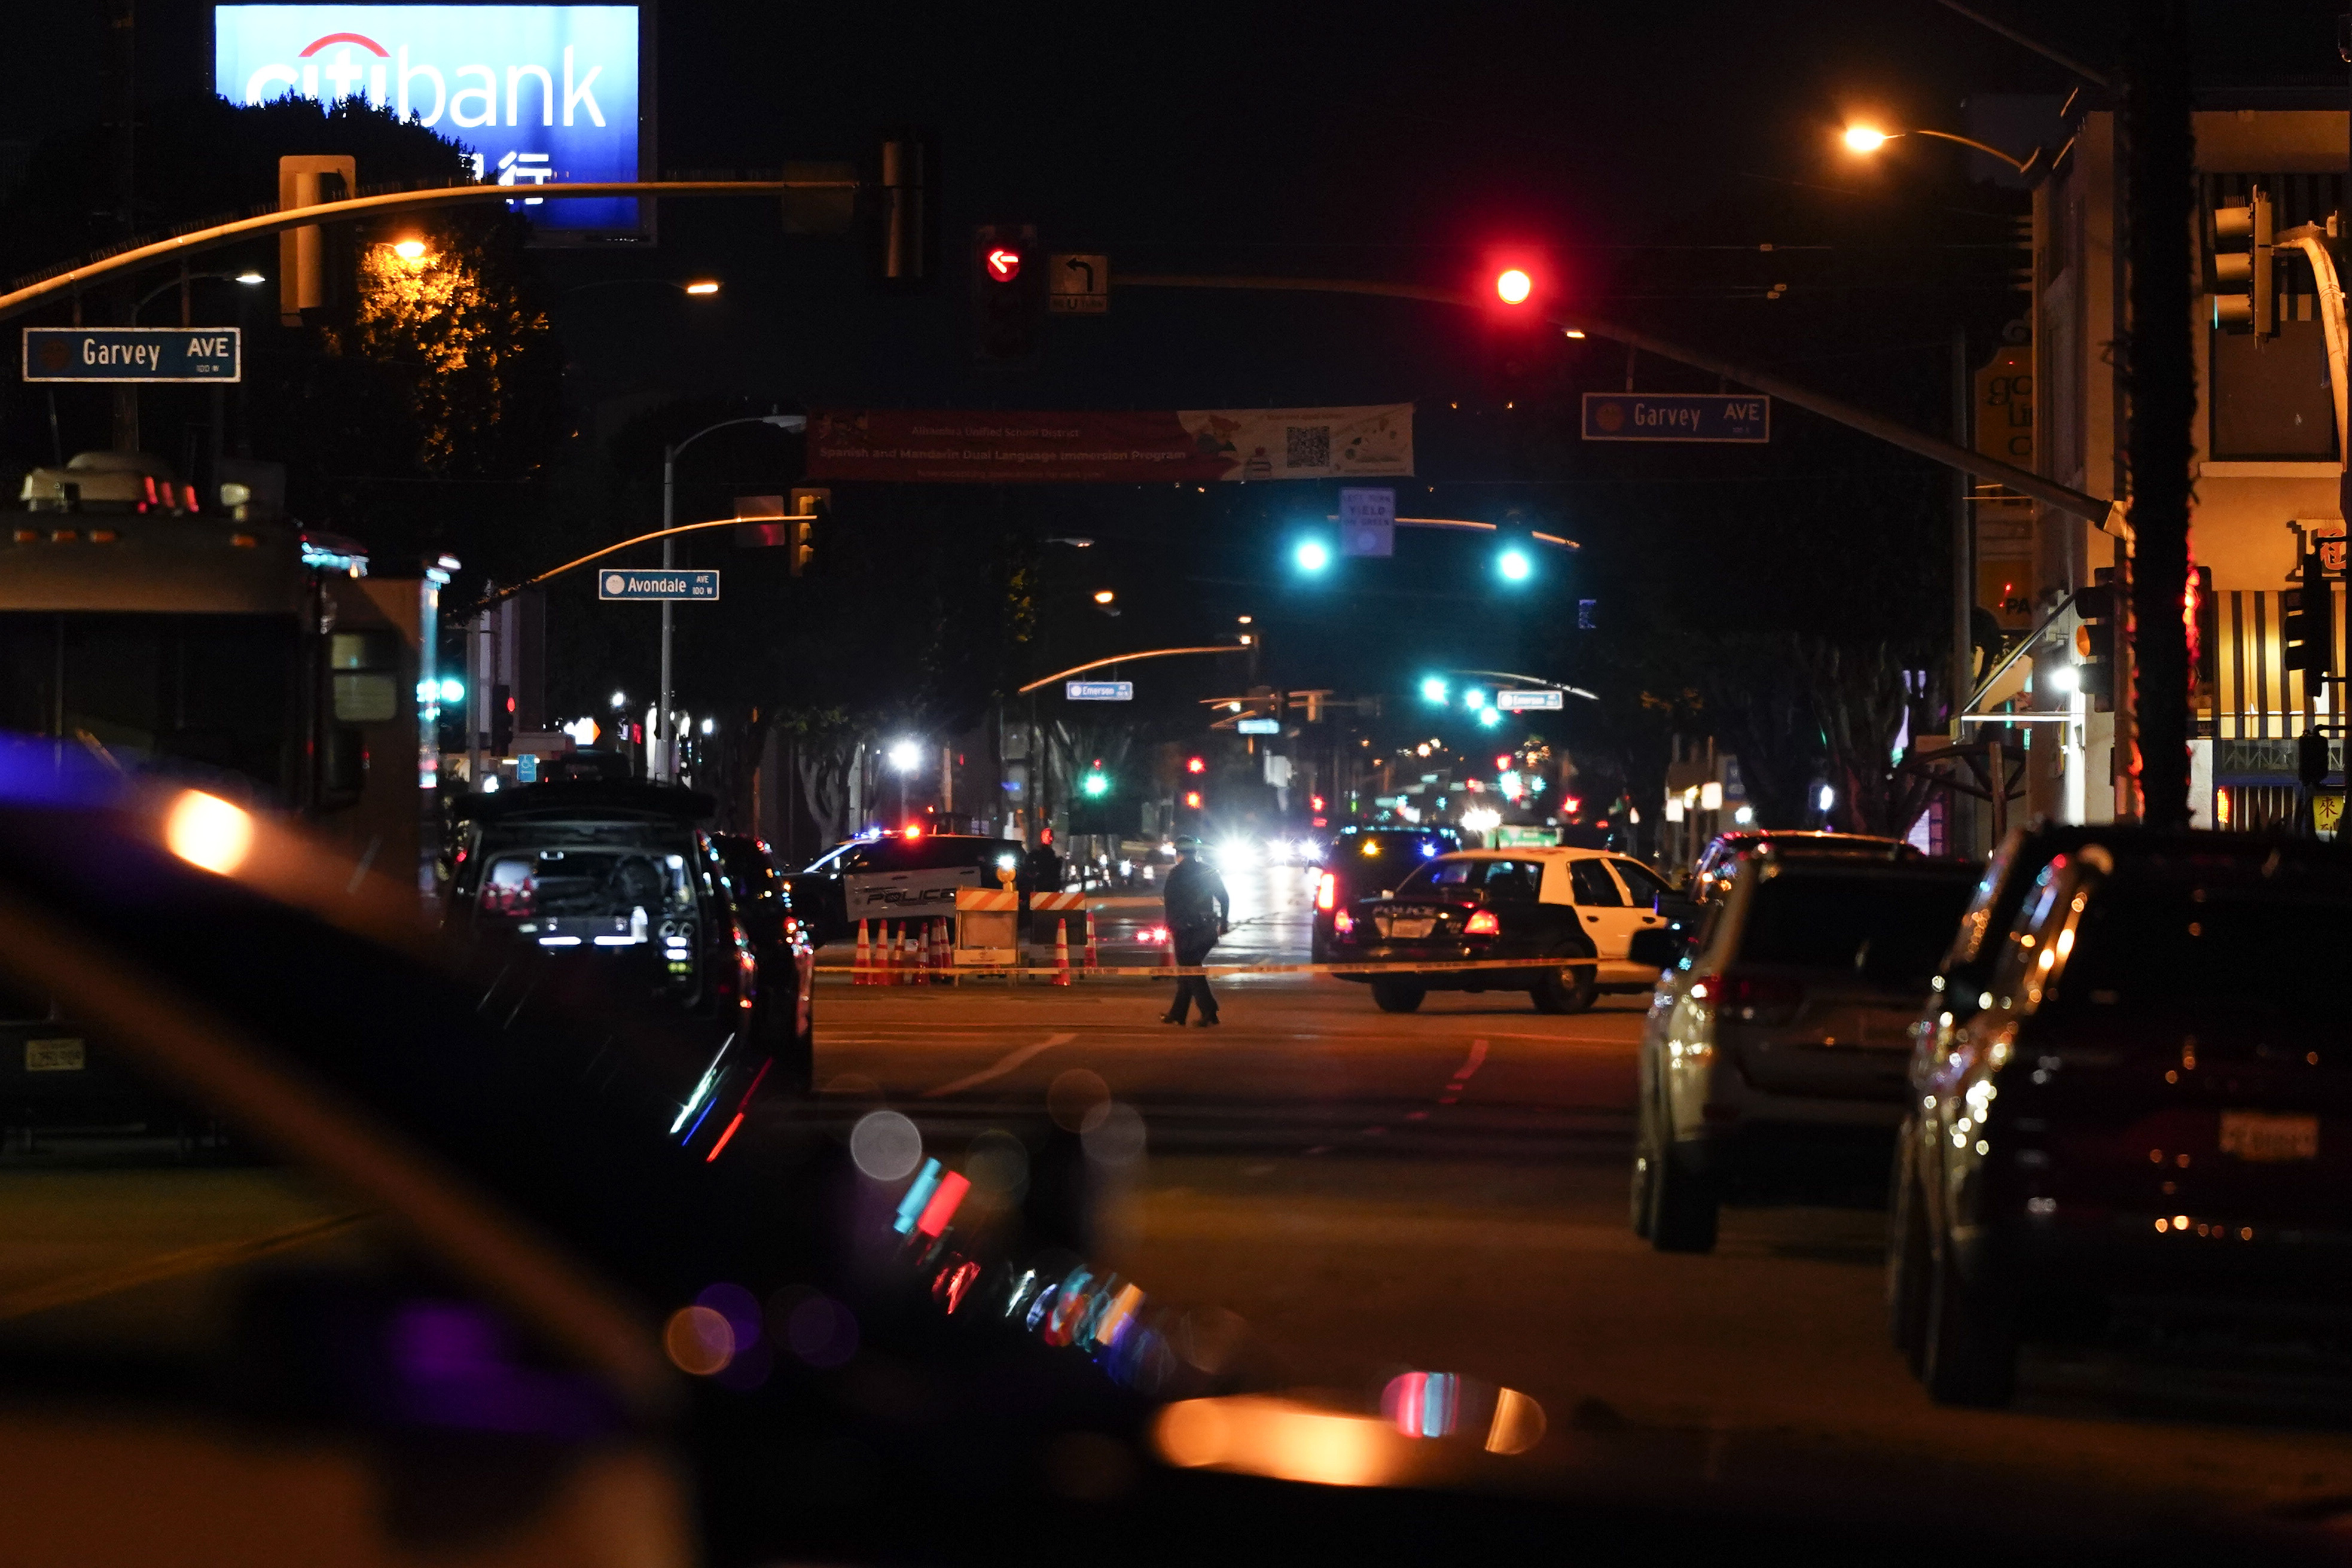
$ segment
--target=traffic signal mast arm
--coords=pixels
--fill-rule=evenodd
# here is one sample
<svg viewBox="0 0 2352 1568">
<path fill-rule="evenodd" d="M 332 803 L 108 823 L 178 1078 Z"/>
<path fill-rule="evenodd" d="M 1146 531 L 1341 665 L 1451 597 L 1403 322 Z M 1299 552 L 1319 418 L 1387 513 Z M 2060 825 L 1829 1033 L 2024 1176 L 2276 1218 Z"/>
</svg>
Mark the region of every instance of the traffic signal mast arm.
<svg viewBox="0 0 2352 1568">
<path fill-rule="evenodd" d="M 1225 645 L 1148 650 L 1093 660 L 1042 678 L 1019 688 L 1016 694 L 1025 695 L 1057 681 L 1099 668 L 1144 659 L 1173 656 L 1244 653 L 1251 651 L 1249 645 L 1237 643 Z"/>
<path fill-rule="evenodd" d="M 2321 318 L 2328 353 L 2340 452 L 2352 452 L 2352 388 L 2347 388 L 2347 376 L 2352 376 L 2352 332 L 2347 332 L 2345 296 L 2326 230 L 2318 225 L 2305 225 L 2275 236 L 2274 244 L 2280 247 L 2293 247 L 2301 249 L 2310 261 L 2317 285 Z"/>
<path fill-rule="evenodd" d="M 81 289 L 164 259 L 186 257 L 247 239 L 360 217 L 478 202 L 520 200 L 521 186 L 467 185 L 382 194 L 281 210 L 184 233 L 71 268 L 0 296 L 0 320 L 26 312 L 52 296 Z M 775 196 L 801 191 L 858 190 L 859 182 L 834 180 L 601 182 L 530 185 L 529 198 L 709 195 Z"/>
<path fill-rule="evenodd" d="M 512 596 L 583 565 L 635 545 L 683 533 L 718 528 L 732 528 L 743 523 L 760 523 L 801 521 L 797 513 L 730 518 L 689 523 L 642 534 L 600 549 L 512 585 L 493 592 L 469 606 L 455 610 L 444 609 L 443 615 L 463 621 Z"/>
<path fill-rule="evenodd" d="M 1941 464 L 2000 484 L 2127 540 L 2131 535 L 2120 504 L 2100 499 L 1911 428 L 1893 420 L 1773 375 L 1631 329 L 1590 317 L 1546 311 L 1545 320 L 1565 331 L 1608 339 L 1733 381 Z M 1118 277 L 1121 288 L 1166 288 L 1334 293 L 1403 299 L 1467 309 L 1486 309 L 1486 300 L 1452 289 L 1417 285 L 1310 278 L 1147 275 Z"/>
</svg>

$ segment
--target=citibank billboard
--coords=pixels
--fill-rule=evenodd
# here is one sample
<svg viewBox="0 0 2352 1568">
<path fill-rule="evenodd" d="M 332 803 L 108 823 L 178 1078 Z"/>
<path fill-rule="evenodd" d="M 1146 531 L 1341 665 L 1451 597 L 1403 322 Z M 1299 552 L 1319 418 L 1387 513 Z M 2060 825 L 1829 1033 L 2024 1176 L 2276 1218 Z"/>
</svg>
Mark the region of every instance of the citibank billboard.
<svg viewBox="0 0 2352 1568">
<path fill-rule="evenodd" d="M 215 90 L 235 104 L 257 104 L 292 94 L 330 103 L 357 97 L 456 139 L 473 154 L 478 177 L 524 190 L 551 182 L 636 181 L 651 156 L 650 90 L 641 93 L 639 67 L 650 52 L 637 5 L 220 5 L 215 6 Z M 514 205 L 553 237 L 644 238 L 638 202 L 627 198 L 551 201 L 520 194 Z"/>
</svg>

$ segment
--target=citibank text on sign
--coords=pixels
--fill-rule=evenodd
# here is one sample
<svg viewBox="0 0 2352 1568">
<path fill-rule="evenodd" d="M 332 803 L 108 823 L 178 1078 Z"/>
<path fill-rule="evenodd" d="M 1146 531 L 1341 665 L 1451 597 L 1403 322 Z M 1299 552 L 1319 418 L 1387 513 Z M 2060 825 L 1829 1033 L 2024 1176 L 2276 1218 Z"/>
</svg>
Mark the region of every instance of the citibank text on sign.
<svg viewBox="0 0 2352 1568">
<path fill-rule="evenodd" d="M 638 77 L 649 16 L 635 5 L 220 5 L 215 6 L 215 90 L 234 104 L 257 104 L 293 95 L 329 104 L 355 98 L 454 138 L 471 154 L 477 177 L 517 188 L 516 206 L 551 237 L 647 237 L 650 211 L 630 197 L 549 201 L 528 193 L 547 183 L 639 181 L 653 163 L 653 131 Z"/>
</svg>

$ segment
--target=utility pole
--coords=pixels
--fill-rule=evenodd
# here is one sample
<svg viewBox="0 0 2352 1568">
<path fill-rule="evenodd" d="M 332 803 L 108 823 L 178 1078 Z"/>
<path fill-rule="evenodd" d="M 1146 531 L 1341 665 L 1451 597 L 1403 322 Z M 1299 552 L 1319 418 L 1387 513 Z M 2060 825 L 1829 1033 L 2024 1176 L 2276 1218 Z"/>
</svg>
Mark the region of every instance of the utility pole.
<svg viewBox="0 0 2352 1568">
<path fill-rule="evenodd" d="M 2140 818 L 2153 827 L 2179 829 L 2188 826 L 2190 672 L 2184 597 L 2190 573 L 2189 505 L 2195 386 L 2192 306 L 2193 138 L 2185 0 L 2145 0 L 2129 9 L 2124 115 L 2130 313 L 2126 384 L 2129 405 L 2130 519 L 2134 538 L 2130 595 L 2135 767 Z"/>
<path fill-rule="evenodd" d="M 1949 736 L 1956 744 L 1966 737 L 1961 716 L 1973 691 L 1973 657 L 1972 612 L 1974 601 L 1973 549 L 1970 515 L 1971 477 L 1955 468 L 1949 474 L 1951 517 L 1951 568 L 1953 575 L 1950 631 Z M 1953 446 L 1969 447 L 1970 382 L 1965 326 L 1954 326 L 1951 342 Z"/>
<path fill-rule="evenodd" d="M 108 11 L 110 96 L 111 100 L 113 181 L 118 230 L 126 240 L 135 232 L 135 173 L 136 56 L 135 0 L 112 0 Z M 136 452 L 141 447 L 138 386 L 121 384 L 112 389 L 112 447 L 117 451 Z M 137 300 L 136 289 L 126 284 L 128 302 Z M 135 308 L 125 315 L 126 321 L 135 324 Z"/>
</svg>

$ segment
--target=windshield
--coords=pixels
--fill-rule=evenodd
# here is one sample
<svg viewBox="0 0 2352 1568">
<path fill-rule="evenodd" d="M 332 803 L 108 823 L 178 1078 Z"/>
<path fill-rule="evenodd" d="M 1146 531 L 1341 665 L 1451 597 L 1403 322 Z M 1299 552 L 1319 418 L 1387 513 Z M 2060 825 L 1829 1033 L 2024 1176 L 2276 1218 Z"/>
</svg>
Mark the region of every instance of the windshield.
<svg viewBox="0 0 2352 1568">
<path fill-rule="evenodd" d="M 2340 1020 L 2346 1009 L 2339 968 L 2342 954 L 2352 950 L 2352 904 L 2336 889 L 2312 888 L 2284 890 L 2219 879 L 2204 883 L 2117 878 L 2089 902 L 2055 985 L 2045 994 L 2042 1007 L 2173 1014 L 2190 1011 Z"/>
<path fill-rule="evenodd" d="M 1948 947 L 1972 890 L 1973 879 L 1963 868 L 1943 876 L 1874 875 L 1865 872 L 1843 873 L 1801 867 L 1781 868 L 1754 886 L 1735 948 L 1739 963 L 1867 973 L 1876 980 L 1923 986 Z"/>
</svg>

